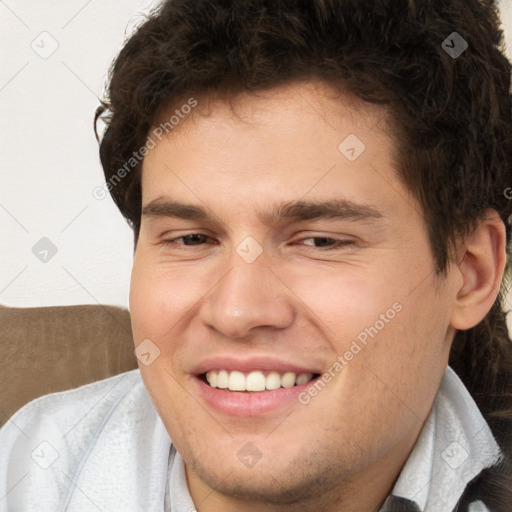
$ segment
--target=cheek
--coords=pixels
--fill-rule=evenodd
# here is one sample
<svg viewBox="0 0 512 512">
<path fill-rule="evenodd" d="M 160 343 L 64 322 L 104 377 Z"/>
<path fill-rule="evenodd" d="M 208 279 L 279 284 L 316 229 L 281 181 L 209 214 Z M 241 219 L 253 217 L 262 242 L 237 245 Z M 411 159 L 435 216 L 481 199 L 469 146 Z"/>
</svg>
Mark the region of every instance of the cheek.
<svg viewBox="0 0 512 512">
<path fill-rule="evenodd" d="M 372 325 L 379 319 L 379 315 L 391 308 L 397 294 L 388 288 L 379 287 L 379 282 L 364 268 L 345 264 L 338 264 L 328 268 L 320 265 L 316 268 L 299 268 L 295 271 L 281 272 L 280 276 L 298 299 L 298 307 L 302 312 L 302 316 L 317 324 L 338 354 L 344 353 L 351 340 L 366 328 Z"/>
<path fill-rule="evenodd" d="M 306 312 L 309 318 L 322 320 L 318 324 L 329 340 L 334 357 L 342 355 L 347 363 L 346 370 L 352 376 L 343 383 L 350 391 L 359 393 L 364 384 L 361 380 L 370 370 L 396 390 L 404 389 L 407 396 L 415 380 L 434 383 L 443 370 L 447 356 L 446 339 L 449 320 L 449 302 L 445 292 L 437 293 L 429 259 L 426 257 L 424 266 L 417 261 L 417 265 L 398 265 L 392 261 L 385 267 L 374 270 L 348 268 L 341 270 L 333 270 L 331 275 L 319 272 L 314 275 L 289 277 L 293 285 L 293 290 L 314 315 Z M 431 393 L 431 385 L 427 384 L 426 395 Z"/>
<path fill-rule="evenodd" d="M 182 269 L 170 268 L 164 264 L 156 264 L 142 253 L 135 257 L 132 273 L 129 299 L 132 321 L 132 326 L 136 342 L 146 337 L 157 340 L 172 334 L 172 329 L 179 326 L 180 321 L 200 298 L 202 289 L 201 280 L 196 278 L 192 273 Z"/>
<path fill-rule="evenodd" d="M 407 416 L 407 409 L 413 410 L 417 417 L 424 417 L 438 386 L 448 360 L 449 345 L 446 341 L 448 321 L 446 312 L 449 308 L 444 297 L 436 294 L 430 278 L 410 295 L 392 295 L 392 299 L 399 296 L 400 310 L 388 323 L 373 326 L 383 328 L 368 335 L 364 349 L 353 361 L 354 365 L 348 370 L 361 374 L 370 371 L 374 387 L 378 387 L 380 391 L 372 390 L 379 396 L 386 397 L 389 404 L 394 404 L 396 415 L 400 409 Z"/>
<path fill-rule="evenodd" d="M 142 270 L 144 267 L 140 257 L 136 255 L 132 270 L 130 287 L 129 300 L 130 311 L 134 340 L 136 345 L 147 337 L 151 338 L 150 334 L 146 332 L 147 325 L 152 323 L 154 313 L 153 294 L 151 293 L 152 285 L 147 279 L 145 274 Z"/>
</svg>

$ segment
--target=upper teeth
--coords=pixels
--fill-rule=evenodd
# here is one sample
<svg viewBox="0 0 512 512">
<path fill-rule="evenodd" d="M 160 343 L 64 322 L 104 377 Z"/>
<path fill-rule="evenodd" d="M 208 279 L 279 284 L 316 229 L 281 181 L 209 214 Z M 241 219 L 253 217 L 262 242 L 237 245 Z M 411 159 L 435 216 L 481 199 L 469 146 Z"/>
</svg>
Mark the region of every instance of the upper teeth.
<svg viewBox="0 0 512 512">
<path fill-rule="evenodd" d="M 298 385 L 304 384 L 313 378 L 313 373 L 302 373 L 297 375 L 293 372 L 288 372 L 281 374 L 275 371 L 268 372 L 266 376 L 262 371 L 253 371 L 246 375 L 239 371 L 231 371 L 221 370 L 219 371 L 211 371 L 206 374 L 206 378 L 211 387 L 223 389 L 228 389 L 231 391 L 259 391 L 280 389 L 280 387 L 289 388 Z"/>
</svg>

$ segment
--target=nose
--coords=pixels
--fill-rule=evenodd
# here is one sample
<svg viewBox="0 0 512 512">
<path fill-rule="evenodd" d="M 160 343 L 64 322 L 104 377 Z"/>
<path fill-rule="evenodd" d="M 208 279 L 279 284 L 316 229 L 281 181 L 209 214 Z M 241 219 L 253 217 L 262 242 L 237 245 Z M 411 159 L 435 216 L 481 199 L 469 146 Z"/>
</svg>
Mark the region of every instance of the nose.
<svg viewBox="0 0 512 512">
<path fill-rule="evenodd" d="M 259 327 L 282 329 L 288 327 L 293 323 L 295 316 L 295 309 L 293 305 L 293 294 L 288 287 L 269 266 L 270 260 L 263 254 L 252 263 L 248 263 L 234 251 L 231 257 L 223 263 L 219 276 L 223 276 L 211 292 L 205 297 L 201 307 L 200 315 L 203 322 L 229 338 L 240 339 L 247 338 L 253 335 L 252 331 Z"/>
</svg>

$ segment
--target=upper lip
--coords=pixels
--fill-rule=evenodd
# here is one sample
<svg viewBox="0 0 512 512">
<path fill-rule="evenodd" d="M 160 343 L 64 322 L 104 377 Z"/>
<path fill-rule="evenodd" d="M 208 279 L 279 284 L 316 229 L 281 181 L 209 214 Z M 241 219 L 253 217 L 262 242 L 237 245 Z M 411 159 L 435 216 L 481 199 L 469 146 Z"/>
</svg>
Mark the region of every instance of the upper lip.
<svg viewBox="0 0 512 512">
<path fill-rule="evenodd" d="M 264 356 L 245 358 L 237 358 L 230 356 L 214 356 L 203 360 L 196 366 L 192 369 L 191 373 L 197 375 L 201 375 L 209 371 L 225 370 L 230 371 L 239 371 L 244 373 L 248 373 L 252 371 L 275 371 L 279 373 L 293 372 L 297 374 L 306 373 L 321 373 L 323 370 L 299 363 L 295 363 L 271 357 Z"/>
</svg>

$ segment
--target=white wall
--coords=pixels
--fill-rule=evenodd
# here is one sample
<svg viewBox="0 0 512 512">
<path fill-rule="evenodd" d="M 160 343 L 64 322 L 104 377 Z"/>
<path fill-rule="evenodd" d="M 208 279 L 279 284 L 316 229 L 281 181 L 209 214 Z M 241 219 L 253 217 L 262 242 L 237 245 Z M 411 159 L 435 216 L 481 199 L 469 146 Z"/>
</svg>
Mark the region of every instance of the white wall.
<svg viewBox="0 0 512 512">
<path fill-rule="evenodd" d="M 140 13 L 147 12 L 158 0 L 54 0 L 50 3 L 31 0 L 6 0 L 0 3 L 0 233 L 0 303 L 15 306 L 33 306 L 93 303 L 127 305 L 132 252 L 132 234 L 109 197 L 100 201 L 93 197 L 92 190 L 104 182 L 92 127 L 93 115 L 101 97 L 109 65 L 121 47 L 125 37 L 142 19 Z M 503 0 L 503 17 L 507 32 L 508 49 L 512 49 L 512 0 Z M 46 264 L 33 255 L 32 247 L 44 237 L 48 238 L 58 251 L 52 258 L 51 247 L 41 241 L 40 258 L 48 250 Z M 52 56 L 47 54 L 57 45 Z"/>
<path fill-rule="evenodd" d="M 147 11 L 157 1 L 141 0 L 55 0 L 49 3 L 30 0 L 7 0 L 0 3 L 0 112 L 0 283 L 0 303 L 15 306 L 29 306 L 92 303 L 127 305 L 132 253 L 131 232 L 109 197 L 101 201 L 93 198 L 92 189 L 104 182 L 98 156 L 98 147 L 93 132 L 93 115 L 102 94 L 110 63 L 122 46 L 125 37 L 142 18 L 136 14 Z M 32 254 L 32 248 L 42 237 L 46 237 L 57 247 L 58 253 L 45 264 Z M 31 47 L 31 43 L 40 52 L 50 51 L 58 43 L 58 49 L 48 58 L 41 58 Z M 41 32 L 49 33 L 56 43 L 48 35 L 40 36 Z"/>
</svg>

